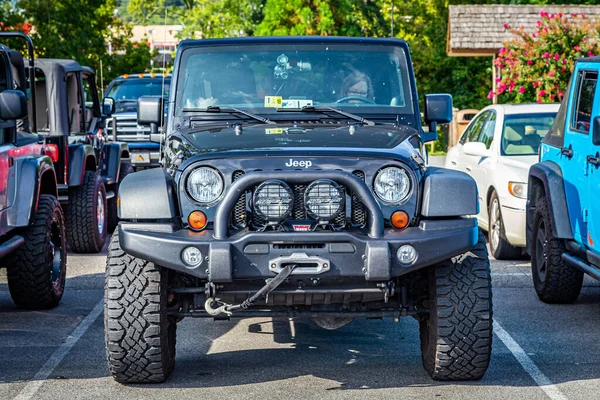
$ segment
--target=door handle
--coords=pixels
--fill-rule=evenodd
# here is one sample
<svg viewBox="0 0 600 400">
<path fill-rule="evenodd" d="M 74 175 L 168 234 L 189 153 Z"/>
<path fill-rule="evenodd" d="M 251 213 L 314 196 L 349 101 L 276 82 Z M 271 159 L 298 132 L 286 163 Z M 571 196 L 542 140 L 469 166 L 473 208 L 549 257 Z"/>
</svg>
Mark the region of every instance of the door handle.
<svg viewBox="0 0 600 400">
<path fill-rule="evenodd" d="M 597 152 L 595 156 L 588 155 L 587 158 L 587 163 L 594 165 L 596 168 L 600 167 L 600 153 Z"/>
<path fill-rule="evenodd" d="M 572 150 L 572 145 L 568 145 L 570 146 L 568 148 L 562 147 L 561 150 L 561 154 L 566 156 L 566 157 L 570 159 L 573 157 L 574 153 L 573 148 Z"/>
<path fill-rule="evenodd" d="M 453 160 L 451 162 L 452 165 L 456 166 L 457 164 L 457 162 Z"/>
<path fill-rule="evenodd" d="M 467 166 L 465 167 L 467 171 L 471 172 L 472 171 L 472 167 L 471 166 Z"/>
</svg>

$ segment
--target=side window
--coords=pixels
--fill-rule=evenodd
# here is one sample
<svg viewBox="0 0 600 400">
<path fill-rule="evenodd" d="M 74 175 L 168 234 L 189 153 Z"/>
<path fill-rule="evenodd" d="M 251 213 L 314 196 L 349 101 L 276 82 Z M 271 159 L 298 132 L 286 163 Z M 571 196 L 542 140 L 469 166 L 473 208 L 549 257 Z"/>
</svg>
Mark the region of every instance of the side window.
<svg viewBox="0 0 600 400">
<path fill-rule="evenodd" d="M 496 125 L 496 111 L 489 111 L 489 117 L 485 123 L 483 127 L 482 134 L 479 139 L 479 141 L 484 143 L 489 150 L 492 144 Z"/>
<path fill-rule="evenodd" d="M 82 133 L 81 116 L 81 110 L 82 112 L 78 75 L 75 73 L 69 73 L 67 76 L 67 106 L 69 126 L 69 133 Z"/>
<path fill-rule="evenodd" d="M 576 97 L 577 100 L 573 111 L 573 115 L 571 127 L 572 129 L 582 133 L 589 133 L 591 120 L 591 116 L 598 74 L 596 71 L 580 71 L 577 80 L 578 83 Z"/>
<path fill-rule="evenodd" d="M 459 142 L 462 144 L 469 142 L 477 141 L 489 112 L 485 112 L 474 118 L 474 119 L 465 131 Z"/>
<path fill-rule="evenodd" d="M 83 76 L 83 91 L 85 106 L 85 128 L 88 133 L 92 130 L 92 125 L 94 118 L 100 116 L 98 93 L 97 93 L 93 75 L 84 73 Z"/>
</svg>

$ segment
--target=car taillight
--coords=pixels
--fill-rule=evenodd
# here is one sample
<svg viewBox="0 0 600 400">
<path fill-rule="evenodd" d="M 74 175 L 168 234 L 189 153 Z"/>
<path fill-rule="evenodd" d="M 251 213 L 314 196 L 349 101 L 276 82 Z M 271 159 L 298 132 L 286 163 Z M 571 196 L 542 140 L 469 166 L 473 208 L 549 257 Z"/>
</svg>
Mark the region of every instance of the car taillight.
<svg viewBox="0 0 600 400">
<path fill-rule="evenodd" d="M 55 144 L 46 144 L 44 148 L 44 154 L 50 157 L 52 161 L 52 162 L 56 163 L 59 159 L 59 149 L 57 145 Z"/>
</svg>

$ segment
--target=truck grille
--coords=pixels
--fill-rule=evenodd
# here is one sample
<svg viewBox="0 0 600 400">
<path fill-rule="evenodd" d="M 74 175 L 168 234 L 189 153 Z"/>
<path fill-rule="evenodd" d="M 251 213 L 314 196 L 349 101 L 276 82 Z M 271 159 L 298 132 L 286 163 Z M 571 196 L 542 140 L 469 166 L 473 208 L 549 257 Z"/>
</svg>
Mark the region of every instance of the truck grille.
<svg viewBox="0 0 600 400">
<path fill-rule="evenodd" d="M 113 133 L 115 121 L 116 121 L 116 137 L 117 141 L 134 142 L 138 141 L 142 142 L 146 142 L 150 140 L 150 127 L 144 126 L 138 127 L 137 120 L 135 116 L 131 117 L 117 117 L 107 118 L 106 127 L 107 134 L 111 137 L 115 134 Z"/>
<path fill-rule="evenodd" d="M 294 197 L 294 206 L 290 218 L 298 220 L 304 220 L 309 219 L 304 206 L 304 195 L 307 185 L 301 184 L 292 186 Z M 366 212 L 364 206 L 353 193 L 349 193 L 343 185 L 342 188 L 350 197 L 350 221 L 352 225 L 359 226 L 364 226 L 366 223 Z M 246 215 L 248 214 L 246 198 L 247 194 L 244 194 L 235 205 L 232 220 L 234 226 L 245 226 L 246 220 Z M 337 226 L 344 226 L 347 222 L 347 211 L 345 210 L 331 222 Z M 267 222 L 255 213 L 252 213 L 252 226 L 264 226 Z M 234 181 L 243 175 L 244 171 L 235 171 L 232 176 L 232 181 Z M 353 171 L 354 175 L 365 181 L 365 174 L 361 171 Z"/>
</svg>

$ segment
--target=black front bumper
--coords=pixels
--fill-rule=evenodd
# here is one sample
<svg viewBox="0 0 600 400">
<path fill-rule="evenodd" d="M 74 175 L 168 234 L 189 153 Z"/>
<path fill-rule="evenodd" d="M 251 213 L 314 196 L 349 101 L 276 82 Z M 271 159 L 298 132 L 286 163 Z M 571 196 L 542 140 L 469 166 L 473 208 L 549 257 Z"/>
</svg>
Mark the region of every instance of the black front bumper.
<svg viewBox="0 0 600 400">
<path fill-rule="evenodd" d="M 377 239 L 360 233 L 338 232 L 242 232 L 222 240 L 215 239 L 212 231 L 194 232 L 184 229 L 176 230 L 174 225 L 153 223 L 130 223 L 124 222 L 120 224 L 120 246 L 129 254 L 171 269 L 213 282 L 231 282 L 235 280 L 261 279 L 274 277 L 282 266 L 289 264 L 298 264 L 293 274 L 319 278 L 323 280 L 342 278 L 363 278 L 368 281 L 386 281 L 435 264 L 466 252 L 474 247 L 478 240 L 478 227 L 475 217 L 446 220 L 422 221 L 418 227 L 412 227 L 401 231 L 387 230 Z M 412 245 L 419 255 L 411 265 L 400 264 L 396 256 L 398 248 L 406 244 Z M 182 260 L 183 249 L 194 245 L 202 254 L 202 262 L 197 267 L 189 267 Z"/>
</svg>

